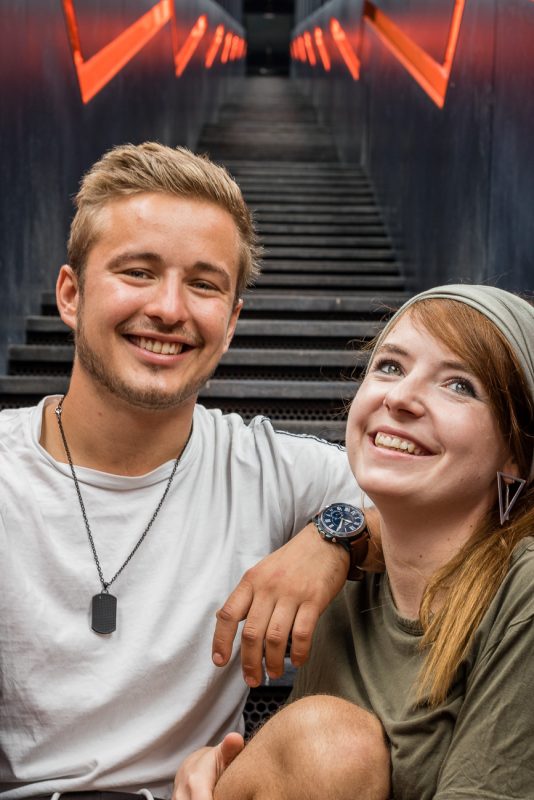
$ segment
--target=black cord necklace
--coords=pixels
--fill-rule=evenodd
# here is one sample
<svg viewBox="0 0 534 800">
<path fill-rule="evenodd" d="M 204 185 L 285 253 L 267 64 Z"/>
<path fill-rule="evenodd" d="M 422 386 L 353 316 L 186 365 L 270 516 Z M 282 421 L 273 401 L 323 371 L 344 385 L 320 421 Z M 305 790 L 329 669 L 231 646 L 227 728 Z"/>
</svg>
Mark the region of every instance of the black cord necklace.
<svg viewBox="0 0 534 800">
<path fill-rule="evenodd" d="M 72 475 L 87 533 L 93 556 L 102 588 L 102 592 L 92 597 L 92 617 L 91 626 L 93 631 L 100 634 L 112 634 L 116 629 L 117 598 L 109 593 L 109 588 L 115 581 L 125 568 L 139 548 L 153 524 L 165 500 L 168 493 L 182 455 L 186 448 L 192 433 L 192 426 L 187 440 L 182 451 L 175 460 L 173 468 L 162 496 L 147 526 L 131 552 L 111 580 L 105 581 L 93 538 L 72 459 L 62 424 L 62 407 L 65 396 L 64 394 L 55 410 L 57 420 L 65 451 Z"/>
</svg>

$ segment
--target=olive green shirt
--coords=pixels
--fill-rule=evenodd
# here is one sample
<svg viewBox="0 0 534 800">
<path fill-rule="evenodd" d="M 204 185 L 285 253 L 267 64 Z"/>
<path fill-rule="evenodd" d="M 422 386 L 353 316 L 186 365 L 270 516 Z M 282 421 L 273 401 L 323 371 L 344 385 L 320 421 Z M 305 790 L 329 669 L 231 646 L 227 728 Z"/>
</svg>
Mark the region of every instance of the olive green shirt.
<svg viewBox="0 0 534 800">
<path fill-rule="evenodd" d="M 299 672 L 291 699 L 310 694 L 327 693 L 345 698 L 378 715 L 390 740 L 394 800 L 533 800 L 534 789 L 534 538 L 527 538 L 516 547 L 508 573 L 484 617 L 445 703 L 432 711 L 425 705 L 414 706 L 414 687 L 423 659 L 418 647 L 421 635 L 420 623 L 402 618 L 395 609 L 386 575 L 369 575 L 360 583 L 348 583 L 320 620 L 310 660 Z"/>
</svg>

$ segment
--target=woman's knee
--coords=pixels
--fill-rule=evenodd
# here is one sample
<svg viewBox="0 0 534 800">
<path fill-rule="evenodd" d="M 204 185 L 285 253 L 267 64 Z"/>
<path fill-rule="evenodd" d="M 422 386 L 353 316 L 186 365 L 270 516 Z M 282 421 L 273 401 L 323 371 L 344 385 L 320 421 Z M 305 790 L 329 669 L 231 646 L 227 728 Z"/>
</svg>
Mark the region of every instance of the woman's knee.
<svg viewBox="0 0 534 800">
<path fill-rule="evenodd" d="M 271 752 L 286 775 L 293 777 L 295 786 L 304 780 L 308 784 L 307 791 L 317 789 L 317 797 L 353 798 L 357 796 L 363 800 L 380 800 L 389 796 L 390 778 L 390 753 L 383 728 L 379 720 L 371 713 L 340 698 L 322 695 L 304 698 L 289 705 L 272 720 L 274 724 L 270 733 L 271 742 L 275 743 Z M 354 791 L 356 785 L 362 788 L 355 796 Z"/>
</svg>

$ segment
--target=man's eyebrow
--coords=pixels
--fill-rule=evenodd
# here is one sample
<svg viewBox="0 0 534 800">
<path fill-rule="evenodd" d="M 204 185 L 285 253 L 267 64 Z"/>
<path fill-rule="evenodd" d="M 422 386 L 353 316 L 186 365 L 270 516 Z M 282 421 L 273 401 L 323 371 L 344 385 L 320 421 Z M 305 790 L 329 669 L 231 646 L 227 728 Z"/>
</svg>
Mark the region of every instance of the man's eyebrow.
<svg viewBox="0 0 534 800">
<path fill-rule="evenodd" d="M 208 262 L 200 261 L 194 264 L 191 269 L 191 272 L 211 273 L 216 275 L 223 280 L 225 289 L 231 289 L 231 278 L 227 271 L 221 267 Z"/>
<path fill-rule="evenodd" d="M 134 261 L 143 261 L 158 264 L 163 260 L 159 254 L 149 251 L 143 251 L 141 252 L 127 252 L 117 255 L 108 262 L 108 266 L 114 268 L 129 264 Z"/>
</svg>

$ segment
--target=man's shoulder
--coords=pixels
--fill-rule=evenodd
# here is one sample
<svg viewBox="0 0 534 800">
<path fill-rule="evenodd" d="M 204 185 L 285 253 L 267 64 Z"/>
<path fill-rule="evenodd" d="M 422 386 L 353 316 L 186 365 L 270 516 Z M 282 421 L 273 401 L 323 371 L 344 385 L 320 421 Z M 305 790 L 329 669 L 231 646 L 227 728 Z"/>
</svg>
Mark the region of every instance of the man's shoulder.
<svg viewBox="0 0 534 800">
<path fill-rule="evenodd" d="M 326 457 L 330 456 L 334 459 L 346 459 L 346 451 L 344 445 L 326 440 L 311 434 L 297 433 L 279 428 L 266 416 L 258 415 L 247 421 L 237 413 L 225 413 L 218 409 L 208 409 L 198 404 L 195 409 L 194 425 L 198 425 L 206 436 L 212 436 L 225 437 L 235 444 L 240 442 L 247 443 L 255 447 L 267 446 L 281 451 L 297 454 L 322 454 Z"/>
<path fill-rule="evenodd" d="M 6 444 L 10 437 L 14 436 L 19 437 L 21 428 L 31 420 L 32 415 L 35 411 L 35 407 L 24 407 L 22 408 L 11 408 L 0 410 L 0 444 Z"/>
</svg>

